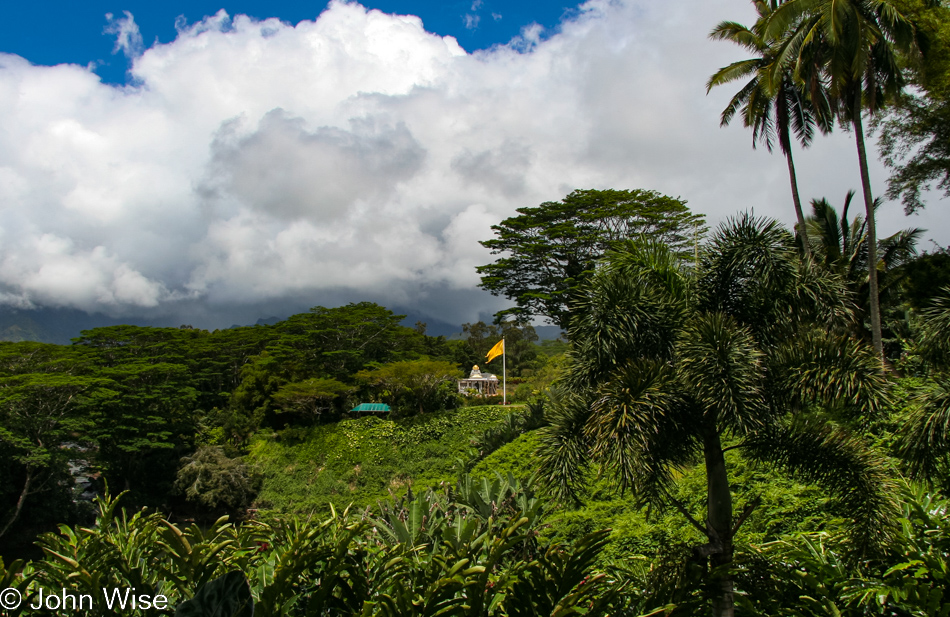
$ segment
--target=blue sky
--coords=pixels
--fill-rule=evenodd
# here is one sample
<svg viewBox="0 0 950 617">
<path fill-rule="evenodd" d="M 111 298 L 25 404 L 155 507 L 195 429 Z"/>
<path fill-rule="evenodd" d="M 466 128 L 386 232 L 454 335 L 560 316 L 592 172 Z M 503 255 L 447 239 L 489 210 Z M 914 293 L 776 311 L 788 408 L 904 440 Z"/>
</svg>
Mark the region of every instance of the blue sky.
<svg viewBox="0 0 950 617">
<path fill-rule="evenodd" d="M 221 1 L 215 0 L 164 1 L 36 0 L 32 2 L 6 2 L 0 14 L 0 51 L 20 55 L 35 64 L 46 65 L 73 63 L 85 66 L 94 63 L 96 73 L 108 83 L 126 83 L 128 63 L 124 55 L 114 53 L 115 35 L 108 32 L 107 14 L 120 19 L 126 10 L 133 15 L 145 45 L 150 46 L 155 42 L 168 43 L 176 38 L 176 22 L 192 24 L 223 9 L 230 15 L 244 14 L 259 19 L 274 17 L 294 25 L 303 20 L 313 20 L 327 7 L 325 2 L 308 2 L 237 0 Z M 377 0 L 364 2 L 364 6 L 391 13 L 420 15 L 427 30 L 442 35 L 454 36 L 462 47 L 470 52 L 509 42 L 525 26 L 536 23 L 549 30 L 557 26 L 564 15 L 576 10 L 577 3 L 570 0 L 468 0 L 462 1 Z"/>
<path fill-rule="evenodd" d="M 188 3 L 105 3 L 78 1 L 67 3 L 5 3 L 0 34 L 0 306 L 70 308 L 131 320 L 218 327 L 366 299 L 421 318 L 457 324 L 487 319 L 510 303 L 478 289 L 477 267 L 494 259 L 478 242 L 492 237 L 491 227 L 521 208 L 560 199 L 575 189 L 649 189 L 683 199 L 714 226 L 743 210 L 794 223 L 785 160 L 751 148 L 751 134 L 737 121 L 722 129 L 718 117 L 739 85 L 706 91 L 706 81 L 718 68 L 745 57 L 739 47 L 707 38 L 719 20 L 747 22 L 756 16 L 749 0 L 589 0 L 585 2 L 419 2 L 381 0 L 376 4 L 232 4 Z M 840 130 L 794 153 L 803 200 L 825 197 L 840 206 L 848 189 L 861 189 L 853 136 Z M 922 214 L 907 219 L 899 203 L 885 203 L 877 216 L 881 236 L 920 226 L 942 246 L 950 245 L 950 211 L 937 194 Z M 871 147 L 874 194 L 883 194 L 888 173 Z"/>
</svg>

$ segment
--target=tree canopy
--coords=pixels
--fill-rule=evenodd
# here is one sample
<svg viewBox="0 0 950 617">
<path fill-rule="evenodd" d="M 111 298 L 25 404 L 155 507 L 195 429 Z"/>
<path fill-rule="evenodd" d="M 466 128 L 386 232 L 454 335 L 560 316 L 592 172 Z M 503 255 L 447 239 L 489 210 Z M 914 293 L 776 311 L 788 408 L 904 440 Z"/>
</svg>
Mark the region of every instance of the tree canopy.
<svg viewBox="0 0 950 617">
<path fill-rule="evenodd" d="M 897 100 L 906 84 L 905 72 L 899 61 L 916 53 L 918 38 L 915 25 L 886 0 L 790 0 L 779 5 L 770 18 L 765 31 L 772 36 L 794 42 L 785 53 L 795 68 L 795 79 L 808 85 L 813 102 L 818 92 L 829 100 L 840 122 L 850 126 L 854 134 L 864 201 L 868 240 L 869 315 L 874 349 L 883 358 L 883 347 L 879 295 L 876 217 L 864 136 L 864 118 L 876 116 Z"/>
<path fill-rule="evenodd" d="M 894 510 L 886 469 L 860 437 L 846 428 L 853 419 L 865 421 L 881 413 L 887 400 L 887 384 L 873 350 L 845 334 L 849 314 L 846 290 L 835 277 L 824 276 L 813 261 L 799 259 L 792 236 L 776 223 L 742 216 L 719 229 L 703 251 L 699 271 L 693 275 L 665 247 L 652 243 L 631 243 L 625 250 L 613 252 L 577 296 L 569 334 L 574 362 L 553 405 L 550 425 L 542 430 L 542 470 L 558 493 L 570 497 L 587 476 L 586 467 L 590 461 L 607 469 L 618 485 L 642 502 L 674 505 L 708 541 L 693 550 L 716 567 L 731 564 L 736 531 L 759 503 L 749 495 L 742 515 L 735 519 L 729 469 L 724 453 L 731 448 L 827 487 L 853 519 L 850 529 L 854 549 L 859 552 L 881 547 L 893 529 L 888 521 Z M 670 490 L 678 473 L 698 463 L 705 468 L 707 480 L 705 523 L 699 523 Z M 721 567 L 713 574 L 715 615 L 732 615 L 732 581 Z"/>
<path fill-rule="evenodd" d="M 891 199 L 901 198 L 907 214 L 924 207 L 924 192 L 932 188 L 942 189 L 944 197 L 950 197 L 950 9 L 945 4 L 928 0 L 894 0 L 894 4 L 915 23 L 921 43 L 922 58 L 905 60 L 909 82 L 916 87 L 915 92 L 904 94 L 883 121 L 878 145 L 884 162 L 892 171 L 888 184 L 887 196 Z"/>
<path fill-rule="evenodd" d="M 745 126 L 752 129 L 753 147 L 763 142 L 770 153 L 776 141 L 787 162 L 794 209 L 805 255 L 810 255 L 810 246 L 792 153 L 792 133 L 805 148 L 810 144 L 816 128 L 824 132 L 830 131 L 833 121 L 829 102 L 818 89 L 811 92 L 819 96 L 810 97 L 803 84 L 794 79 L 792 67 L 785 61 L 782 53 L 789 43 L 780 37 L 777 39 L 764 35 L 775 4 L 754 2 L 759 17 L 751 28 L 732 21 L 721 22 L 710 33 L 710 38 L 734 42 L 755 55 L 751 58 L 735 62 L 717 71 L 707 82 L 707 93 L 715 86 L 742 79 L 750 78 L 721 113 L 721 126 L 727 126 L 738 112 Z"/>
<path fill-rule="evenodd" d="M 597 261 L 611 248 L 626 239 L 647 236 L 668 244 L 675 253 L 688 253 L 705 230 L 704 216 L 691 213 L 682 199 L 669 197 L 653 190 L 576 190 L 557 202 L 545 202 L 536 207 L 519 208 L 517 215 L 491 227 L 497 237 L 480 242 L 495 255 L 502 255 L 495 262 L 478 267 L 482 288 L 515 301 L 516 307 L 503 312 L 523 317 L 542 316 L 565 329 L 568 325 L 570 296 L 591 274 Z"/>
<path fill-rule="evenodd" d="M 361 371 L 356 375 L 357 379 L 367 382 L 381 391 L 381 395 L 393 405 L 397 405 L 400 400 L 405 400 L 407 406 L 412 405 L 422 414 L 425 410 L 428 403 L 433 409 L 438 407 L 431 404 L 433 399 L 440 388 L 447 383 L 454 385 L 453 380 L 463 376 L 455 363 L 442 360 L 423 359 L 396 362 Z"/>
</svg>

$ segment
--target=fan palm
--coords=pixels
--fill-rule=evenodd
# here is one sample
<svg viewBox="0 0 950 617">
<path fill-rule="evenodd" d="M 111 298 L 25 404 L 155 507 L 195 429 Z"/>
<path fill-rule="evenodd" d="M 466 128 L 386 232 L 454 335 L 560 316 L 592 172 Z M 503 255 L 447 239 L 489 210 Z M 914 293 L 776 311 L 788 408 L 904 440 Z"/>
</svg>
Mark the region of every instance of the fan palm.
<svg viewBox="0 0 950 617">
<path fill-rule="evenodd" d="M 708 541 L 693 551 L 716 566 L 728 566 L 732 560 L 734 535 L 757 504 L 752 499 L 736 519 L 724 452 L 733 448 L 827 486 L 854 515 L 851 530 L 855 551 L 868 551 L 888 537 L 891 498 L 886 474 L 862 441 L 843 428 L 851 420 L 876 416 L 886 399 L 886 384 L 873 351 L 845 334 L 848 293 L 839 279 L 824 272 L 810 260 L 798 260 L 793 236 L 775 222 L 743 216 L 720 228 L 703 252 L 698 273 L 684 269 L 666 249 L 656 244 L 632 244 L 624 251 L 610 254 L 577 301 L 569 334 L 572 345 L 573 369 L 552 402 L 551 424 L 543 430 L 541 452 L 543 472 L 561 498 L 576 498 L 589 464 L 598 464 L 642 502 L 674 505 Z M 704 465 L 707 477 L 707 506 L 704 524 L 672 496 L 676 471 L 698 463 Z M 713 615 L 733 615 L 733 584 L 725 568 L 716 568 Z"/>
<path fill-rule="evenodd" d="M 879 295 L 877 241 L 874 199 L 872 195 L 864 136 L 863 117 L 865 113 L 875 114 L 898 97 L 905 83 L 897 52 L 910 52 L 915 46 L 915 29 L 912 23 L 905 19 L 889 0 L 790 0 L 772 11 L 764 30 L 767 36 L 785 36 L 790 43 L 782 51 L 780 61 L 784 63 L 795 62 L 798 83 L 825 84 L 826 90 L 822 96 L 833 102 L 840 121 L 851 126 L 855 136 L 865 205 L 868 240 L 868 274 L 872 339 L 875 351 L 883 357 Z"/>
<path fill-rule="evenodd" d="M 753 128 L 753 149 L 762 142 L 770 153 L 776 141 L 787 162 L 793 201 L 804 254 L 810 257 L 810 245 L 799 193 L 792 151 L 792 131 L 804 148 L 810 144 L 817 126 L 823 133 L 832 129 L 831 107 L 818 96 L 809 99 L 804 90 L 793 80 L 791 65 L 781 65 L 781 50 L 789 43 L 780 36 L 766 36 L 764 29 L 773 10 L 780 4 L 779 0 L 753 0 L 759 16 L 754 26 L 750 28 L 732 21 L 723 21 L 710 32 L 710 38 L 731 41 L 749 50 L 755 57 L 733 63 L 717 71 L 707 82 L 707 93 L 715 86 L 747 78 L 748 82 L 735 94 L 721 114 L 721 126 L 727 126 L 738 112 L 742 115 L 744 126 Z"/>
</svg>

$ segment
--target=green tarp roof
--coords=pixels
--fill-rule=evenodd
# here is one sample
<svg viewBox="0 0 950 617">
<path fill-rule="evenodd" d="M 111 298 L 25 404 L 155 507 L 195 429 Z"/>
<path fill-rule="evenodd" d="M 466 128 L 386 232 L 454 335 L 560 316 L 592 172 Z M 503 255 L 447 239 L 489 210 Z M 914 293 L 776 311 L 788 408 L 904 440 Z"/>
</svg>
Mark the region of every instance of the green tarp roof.
<svg viewBox="0 0 950 617">
<path fill-rule="evenodd" d="M 388 405 L 375 403 L 365 403 L 358 405 L 350 411 L 359 412 L 389 412 L 390 408 Z"/>
</svg>

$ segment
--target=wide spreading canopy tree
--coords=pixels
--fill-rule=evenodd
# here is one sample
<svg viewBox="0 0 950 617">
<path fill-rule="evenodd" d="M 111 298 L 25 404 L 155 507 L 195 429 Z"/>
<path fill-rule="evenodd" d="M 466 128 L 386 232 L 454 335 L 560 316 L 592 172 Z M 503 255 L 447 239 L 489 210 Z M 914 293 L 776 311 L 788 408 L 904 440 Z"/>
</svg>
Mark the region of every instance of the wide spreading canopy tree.
<svg viewBox="0 0 950 617">
<path fill-rule="evenodd" d="M 656 243 L 631 244 L 609 255 L 575 301 L 569 334 L 574 362 L 552 404 L 551 424 L 542 430 L 543 471 L 562 498 L 576 497 L 593 464 L 642 502 L 678 508 L 707 540 L 694 553 L 720 567 L 732 562 L 734 535 L 758 503 L 748 495 L 742 515 L 736 517 L 725 451 L 732 449 L 827 487 L 853 519 L 850 528 L 855 552 L 871 551 L 889 536 L 893 504 L 889 476 L 863 441 L 845 427 L 877 415 L 886 403 L 887 384 L 873 350 L 846 334 L 851 305 L 845 285 L 811 261 L 799 259 L 792 235 L 774 222 L 743 216 L 721 227 L 703 251 L 698 273 L 685 268 L 669 250 Z M 704 523 L 674 498 L 673 486 L 679 470 L 698 464 L 706 467 L 707 505 Z M 719 568 L 714 579 L 714 615 L 733 615 L 733 580 Z"/>
<path fill-rule="evenodd" d="M 626 239 L 647 236 L 666 242 L 676 253 L 691 253 L 696 241 L 705 231 L 703 215 L 692 214 L 683 200 L 666 196 L 654 191 L 639 190 L 576 190 L 558 202 L 546 202 L 537 207 L 518 208 L 519 214 L 491 227 L 497 237 L 480 243 L 496 255 L 502 255 L 495 262 L 476 268 L 481 277 L 479 286 L 495 295 L 502 295 L 516 302 L 516 307 L 503 312 L 524 318 L 543 316 L 563 328 L 567 327 L 569 316 L 568 306 L 571 295 L 590 275 L 596 262 L 610 249 Z"/>
<path fill-rule="evenodd" d="M 64 490 L 59 482 L 67 467 L 68 458 L 76 455 L 75 450 L 63 447 L 66 441 L 82 440 L 75 435 L 88 429 L 89 422 L 80 412 L 83 397 L 101 386 L 103 380 L 82 375 L 76 354 L 62 346 L 32 342 L 12 343 L 0 343 L 0 470 L 4 484 L 0 493 L 0 539 L 12 530 L 31 497 L 41 492 L 51 493 Z"/>
<path fill-rule="evenodd" d="M 383 393 L 383 398 L 395 405 L 398 400 L 402 399 L 422 413 L 442 386 L 462 376 L 457 364 L 447 361 L 422 358 L 423 359 L 395 362 L 366 369 L 356 374 L 357 379 L 369 383 Z"/>
<path fill-rule="evenodd" d="M 351 392 L 354 388 L 333 378 L 312 378 L 305 380 L 283 384 L 273 395 L 273 400 L 276 406 L 282 411 L 300 413 L 311 418 L 316 417 L 325 412 L 332 410 L 334 401 Z"/>
<path fill-rule="evenodd" d="M 413 356 L 423 337 L 412 329 L 399 324 L 404 317 L 372 302 L 360 302 L 334 308 L 318 306 L 311 308 L 309 312 L 295 315 L 275 325 L 279 338 L 267 349 L 291 380 L 306 379 L 316 375 L 344 380 L 371 362 L 387 362 Z"/>
</svg>

